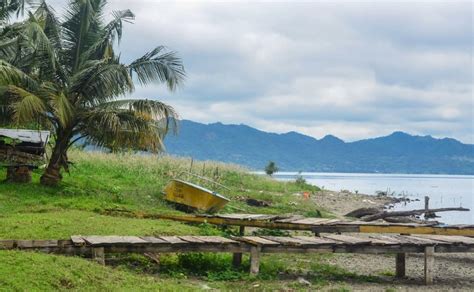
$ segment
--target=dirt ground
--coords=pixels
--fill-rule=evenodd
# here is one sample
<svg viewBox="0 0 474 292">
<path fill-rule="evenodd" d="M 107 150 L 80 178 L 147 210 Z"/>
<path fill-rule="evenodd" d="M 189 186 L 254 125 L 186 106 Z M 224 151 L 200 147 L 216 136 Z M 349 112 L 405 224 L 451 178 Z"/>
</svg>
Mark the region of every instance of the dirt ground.
<svg viewBox="0 0 474 292">
<path fill-rule="evenodd" d="M 346 214 L 356 209 L 366 207 L 378 207 L 383 209 L 384 205 L 392 203 L 393 201 L 392 197 L 380 196 L 373 196 L 362 194 L 358 194 L 347 192 L 340 192 L 325 190 L 323 190 L 312 195 L 311 199 L 319 206 L 333 213 L 342 218 Z"/>
</svg>

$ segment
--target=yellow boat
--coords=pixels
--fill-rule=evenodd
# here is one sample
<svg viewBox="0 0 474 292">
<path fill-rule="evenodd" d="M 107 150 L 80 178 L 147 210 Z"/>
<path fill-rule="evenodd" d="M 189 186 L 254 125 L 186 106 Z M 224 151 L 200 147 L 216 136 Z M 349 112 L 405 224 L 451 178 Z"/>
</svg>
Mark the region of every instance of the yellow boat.
<svg viewBox="0 0 474 292">
<path fill-rule="evenodd" d="M 216 212 L 223 208 L 230 200 L 219 194 L 203 187 L 189 182 L 177 179 L 172 179 L 166 186 L 164 190 L 166 200 L 179 204 L 205 211 L 205 212 L 212 213 Z"/>
</svg>

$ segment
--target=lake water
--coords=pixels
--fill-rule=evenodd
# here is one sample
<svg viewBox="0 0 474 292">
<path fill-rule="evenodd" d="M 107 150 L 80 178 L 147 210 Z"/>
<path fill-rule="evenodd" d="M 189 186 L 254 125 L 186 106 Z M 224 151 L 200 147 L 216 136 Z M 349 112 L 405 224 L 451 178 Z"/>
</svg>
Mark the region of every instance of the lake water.
<svg viewBox="0 0 474 292">
<path fill-rule="evenodd" d="M 375 195 L 377 191 L 386 191 L 390 193 L 394 192 L 397 195 L 402 195 L 412 199 L 419 199 L 419 201 L 411 202 L 406 204 L 402 203 L 395 206 L 394 210 L 399 210 L 424 209 L 424 197 L 429 195 L 430 199 L 429 204 L 430 208 L 453 207 L 463 207 L 468 208 L 472 211 L 466 212 L 442 212 L 437 214 L 442 217 L 436 220 L 449 224 L 474 224 L 474 176 L 460 175 L 422 175 L 400 174 L 369 174 L 347 173 L 301 173 L 307 182 L 318 186 L 325 189 L 337 191 L 343 190 L 347 190 L 371 195 Z M 288 172 L 281 172 L 274 175 L 275 178 L 281 180 L 294 180 L 298 173 Z"/>
</svg>

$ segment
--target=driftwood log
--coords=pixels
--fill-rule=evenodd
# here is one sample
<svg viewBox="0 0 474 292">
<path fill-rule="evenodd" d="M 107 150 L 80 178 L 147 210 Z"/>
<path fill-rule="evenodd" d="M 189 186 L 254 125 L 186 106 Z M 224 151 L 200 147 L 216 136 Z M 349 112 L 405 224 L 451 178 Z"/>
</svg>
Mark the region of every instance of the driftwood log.
<svg viewBox="0 0 474 292">
<path fill-rule="evenodd" d="M 371 215 L 369 215 L 361 217 L 361 220 L 369 222 L 370 221 L 387 218 L 387 217 L 391 217 L 410 216 L 421 215 L 425 213 L 434 213 L 438 212 L 455 211 L 470 211 L 470 209 L 466 208 L 459 207 L 455 208 L 449 208 L 427 209 L 422 209 L 407 211 L 398 211 L 386 212 L 386 211 Z"/>
<path fill-rule="evenodd" d="M 383 210 L 382 208 L 368 207 L 370 208 L 360 208 L 352 211 L 346 214 L 345 216 L 349 217 L 360 218 L 368 215 L 372 215 L 377 214 L 384 211 Z"/>
</svg>

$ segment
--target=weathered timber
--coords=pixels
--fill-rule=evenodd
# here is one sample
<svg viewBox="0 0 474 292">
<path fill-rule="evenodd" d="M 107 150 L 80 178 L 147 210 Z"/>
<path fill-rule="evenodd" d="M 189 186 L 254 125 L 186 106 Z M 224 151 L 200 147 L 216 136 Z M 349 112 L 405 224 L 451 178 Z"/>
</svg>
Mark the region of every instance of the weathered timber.
<svg viewBox="0 0 474 292">
<path fill-rule="evenodd" d="M 234 239 L 243 242 L 253 245 L 270 246 L 276 246 L 280 245 L 280 243 L 263 238 L 255 236 L 245 236 L 243 237 L 231 237 Z"/>
<path fill-rule="evenodd" d="M 111 253 L 136 253 L 157 255 L 161 253 L 206 252 L 250 253 L 251 257 L 250 265 L 252 274 L 258 273 L 261 253 L 353 253 L 376 254 L 396 254 L 396 275 L 402 278 L 405 274 L 405 253 L 425 253 L 425 283 L 430 285 L 433 281 L 434 252 L 474 252 L 474 238 L 455 236 L 416 236 L 398 235 L 394 236 L 380 235 L 364 236 L 366 237 L 329 234 L 322 238 L 309 236 L 282 237 L 272 236 L 261 237 L 257 236 L 246 236 L 229 239 L 217 236 L 185 236 L 139 237 L 131 236 L 74 236 L 69 240 L 0 240 L 0 249 L 14 249 L 35 250 L 50 253 L 90 256 L 100 264 L 105 264 L 106 254 Z"/>
<path fill-rule="evenodd" d="M 427 212 L 434 213 L 438 212 L 453 211 L 469 211 L 471 210 L 467 208 L 458 207 L 454 208 L 448 208 L 426 209 L 421 209 L 406 211 L 395 211 L 389 212 L 385 211 L 377 214 L 372 215 L 368 215 L 361 218 L 361 220 L 366 221 L 372 221 L 389 217 L 408 216 L 421 215 Z"/>
<path fill-rule="evenodd" d="M 242 226 L 288 230 L 304 230 L 311 231 L 315 233 L 340 233 L 344 232 L 357 233 L 385 233 L 408 234 L 426 234 L 445 235 L 474 236 L 474 226 L 470 225 L 458 226 L 452 228 L 451 226 L 431 226 L 427 224 L 414 224 L 377 222 L 345 221 L 335 219 L 313 218 L 304 218 L 297 216 L 280 219 L 285 216 L 264 215 L 268 217 L 261 217 L 257 214 L 240 214 L 210 215 L 170 215 L 146 214 L 142 218 L 165 219 L 186 222 L 201 223 L 205 222 L 210 224 L 221 225 Z"/>
<path fill-rule="evenodd" d="M 406 253 L 397 253 L 396 256 L 396 277 L 399 278 L 404 278 L 406 275 Z"/>
<path fill-rule="evenodd" d="M 352 245 L 359 244 L 370 244 L 371 242 L 371 240 L 369 239 L 359 238 L 352 236 L 342 235 L 334 234 L 330 234 L 328 235 L 324 235 L 323 238 L 327 239 L 331 239 L 337 241 Z"/>
<path fill-rule="evenodd" d="M 360 218 L 369 215 L 373 215 L 381 212 L 383 210 L 380 208 L 368 207 L 370 208 L 364 207 L 366 208 L 360 208 L 352 211 L 346 214 L 345 216 L 348 217 Z"/>
<path fill-rule="evenodd" d="M 240 267 L 240 266 L 242 262 L 242 253 L 234 253 L 232 263 L 233 267 Z M 240 226 L 239 229 L 239 236 L 244 236 L 245 234 L 245 226 Z"/>
<path fill-rule="evenodd" d="M 102 265 L 105 265 L 105 254 L 104 247 L 95 247 L 92 249 L 93 253 L 93 259 L 98 263 Z"/>
<path fill-rule="evenodd" d="M 136 236 L 83 236 L 82 238 L 88 243 L 94 246 L 118 245 L 139 244 L 145 244 L 148 242 Z"/>
<path fill-rule="evenodd" d="M 250 274 L 255 275 L 259 273 L 260 257 L 261 247 L 259 246 L 252 246 L 250 249 Z"/>
<path fill-rule="evenodd" d="M 426 246 L 425 249 L 424 267 L 425 283 L 426 285 L 430 285 L 433 284 L 433 278 L 434 262 L 434 258 L 435 248 L 432 246 Z"/>
</svg>

